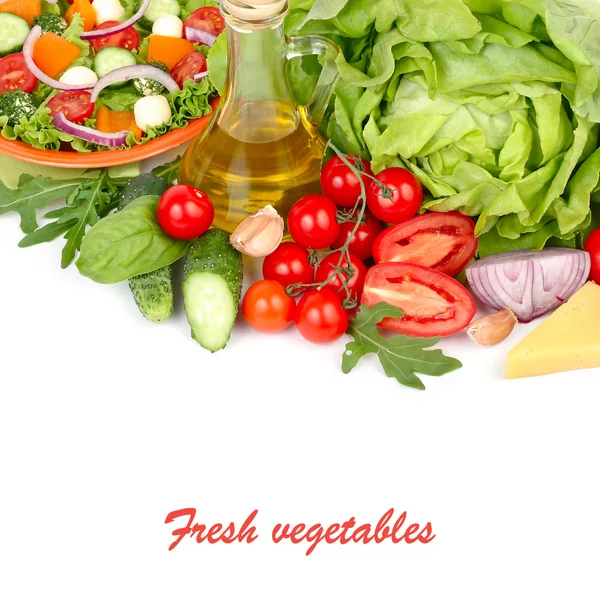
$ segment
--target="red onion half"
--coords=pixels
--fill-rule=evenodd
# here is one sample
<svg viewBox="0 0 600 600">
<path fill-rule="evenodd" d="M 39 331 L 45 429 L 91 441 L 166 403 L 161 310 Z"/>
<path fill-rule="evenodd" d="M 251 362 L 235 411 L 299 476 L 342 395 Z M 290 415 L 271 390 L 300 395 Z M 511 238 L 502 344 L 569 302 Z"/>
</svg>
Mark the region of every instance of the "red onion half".
<svg viewBox="0 0 600 600">
<path fill-rule="evenodd" d="M 63 90 L 71 90 L 78 91 L 93 88 L 94 84 L 66 84 L 52 78 L 44 73 L 36 64 L 33 58 L 33 49 L 36 42 L 43 34 L 42 29 L 38 26 L 34 26 L 29 33 L 25 41 L 23 49 L 23 54 L 26 65 L 29 71 L 41 82 L 48 85 L 54 89 Z"/>
<path fill-rule="evenodd" d="M 102 90 L 111 85 L 127 81 L 138 78 L 145 78 L 154 80 L 161 84 L 171 93 L 180 89 L 178 85 L 169 74 L 156 67 L 149 65 L 137 65 L 118 68 L 110 72 L 99 80 L 94 87 L 91 96 L 91 102 L 95 102 Z"/>
<path fill-rule="evenodd" d="M 213 46 L 217 38 L 218 37 L 208 32 L 195 28 L 189 27 L 185 27 L 185 37 L 188 41 L 197 42 L 205 45 L 211 47 Z"/>
<path fill-rule="evenodd" d="M 516 315 L 519 321 L 527 323 L 540 316 L 552 311 L 566 301 L 588 281 L 591 265 L 590 255 L 586 252 L 563 248 L 548 248 L 539 252 L 529 251 L 516 251 L 490 256 L 478 261 L 466 269 L 467 279 L 474 294 L 485 304 L 497 310 L 508 308 Z"/>
<path fill-rule="evenodd" d="M 56 128 L 70 135 L 96 144 L 115 148 L 125 145 L 129 131 L 124 131 L 116 133 L 107 133 L 88 127 L 76 124 L 70 121 L 61 113 L 56 113 L 53 117 L 53 122 Z"/>
<path fill-rule="evenodd" d="M 118 33 L 138 22 L 144 15 L 150 4 L 151 0 L 143 0 L 143 1 L 138 11 L 134 15 L 124 22 L 107 29 L 95 29 L 91 31 L 81 33 L 81 39 L 95 39 L 112 35 L 113 34 Z"/>
</svg>

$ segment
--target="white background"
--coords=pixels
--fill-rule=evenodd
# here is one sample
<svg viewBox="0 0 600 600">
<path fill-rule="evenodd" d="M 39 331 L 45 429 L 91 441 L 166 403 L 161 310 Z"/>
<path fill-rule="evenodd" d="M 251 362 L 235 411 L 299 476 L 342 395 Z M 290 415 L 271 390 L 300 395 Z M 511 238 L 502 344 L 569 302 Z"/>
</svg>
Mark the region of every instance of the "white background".
<svg viewBox="0 0 600 600">
<path fill-rule="evenodd" d="M 81 277 L 75 267 L 60 271 L 60 243 L 21 251 L 17 216 L 0 218 L 0 596 L 5 600 L 208 599 L 443 599 L 599 599 L 600 591 L 599 399 L 597 370 L 510 382 L 502 380 L 504 355 L 531 327 L 523 327 L 496 349 L 480 349 L 462 335 L 442 343 L 446 352 L 464 361 L 464 369 L 438 379 L 426 378 L 427 392 L 410 391 L 385 377 L 373 356 L 347 377 L 339 370 L 344 341 L 325 347 L 310 346 L 293 329 L 274 337 L 259 335 L 240 322 L 226 351 L 211 356 L 192 341 L 179 299 L 176 316 L 165 326 L 155 326 L 139 316 L 126 284 L 103 287 Z M 269 533 L 277 522 L 332 524 L 354 516 L 359 523 L 374 523 L 390 508 L 408 512 L 409 522 L 432 523 L 436 538 L 430 545 L 321 545 L 306 558 L 306 545 L 272 544 Z M 197 507 L 199 522 L 241 522 L 256 508 L 260 539 L 252 545 L 199 545 L 188 539 L 168 553 L 172 527 L 163 523 L 170 510 Z"/>
</svg>

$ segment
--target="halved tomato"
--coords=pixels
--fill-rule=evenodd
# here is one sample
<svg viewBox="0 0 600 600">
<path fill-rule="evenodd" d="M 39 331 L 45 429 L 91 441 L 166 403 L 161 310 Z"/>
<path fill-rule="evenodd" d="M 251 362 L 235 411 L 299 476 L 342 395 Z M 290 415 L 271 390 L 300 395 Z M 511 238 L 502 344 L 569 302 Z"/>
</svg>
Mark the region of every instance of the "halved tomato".
<svg viewBox="0 0 600 600">
<path fill-rule="evenodd" d="M 427 337 L 447 336 L 459 332 L 468 326 L 476 313 L 475 301 L 467 289 L 454 279 L 433 269 L 406 263 L 384 263 L 372 267 L 367 274 L 361 302 L 371 307 L 380 302 L 385 302 L 404 311 L 404 317 L 395 319 L 386 318 L 380 325 L 386 329 L 413 337 Z"/>
<path fill-rule="evenodd" d="M 474 223 L 472 219 L 456 212 L 449 213 L 428 213 L 399 224 L 383 231 L 376 240 L 373 247 L 373 255 L 377 263 L 396 262 L 410 263 L 432 268 L 447 275 L 453 276 L 461 272 L 475 254 L 479 242 L 474 235 Z"/>
</svg>

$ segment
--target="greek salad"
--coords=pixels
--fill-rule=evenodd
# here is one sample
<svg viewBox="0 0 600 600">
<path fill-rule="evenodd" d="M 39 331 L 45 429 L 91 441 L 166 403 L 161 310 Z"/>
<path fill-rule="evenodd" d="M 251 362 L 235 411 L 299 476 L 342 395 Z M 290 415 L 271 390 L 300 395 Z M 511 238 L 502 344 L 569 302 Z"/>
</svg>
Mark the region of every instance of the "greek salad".
<svg viewBox="0 0 600 600">
<path fill-rule="evenodd" d="M 172 130 L 187 126 L 190 120 L 204 116 L 211 112 L 210 100 L 217 94 L 208 76 L 207 52 L 224 28 L 224 20 L 217 6 L 203 0 L 191 0 L 187 3 L 174 0 L 0 0 L 0 131 L 5 138 L 20 140 L 36 148 L 57 150 L 69 149 L 82 152 L 128 147 L 151 140 Z"/>
</svg>

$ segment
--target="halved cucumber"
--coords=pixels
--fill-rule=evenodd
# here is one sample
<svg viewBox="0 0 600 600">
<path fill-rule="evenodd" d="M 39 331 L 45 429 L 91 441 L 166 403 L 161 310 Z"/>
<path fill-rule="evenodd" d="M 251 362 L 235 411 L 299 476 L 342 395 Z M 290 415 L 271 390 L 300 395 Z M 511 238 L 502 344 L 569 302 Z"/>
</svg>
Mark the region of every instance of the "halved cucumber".
<svg viewBox="0 0 600 600">
<path fill-rule="evenodd" d="M 212 352 L 223 349 L 229 341 L 239 308 L 243 276 L 242 258 L 239 252 L 233 248 L 229 242 L 229 234 L 217 229 L 209 231 L 196 242 L 191 251 L 186 265 L 183 286 L 184 306 L 192 332 L 192 337 L 203 347 Z"/>
<path fill-rule="evenodd" d="M 0 57 L 10 54 L 20 52 L 29 33 L 30 28 L 27 22 L 18 16 L 11 13 L 0 13 Z"/>
<path fill-rule="evenodd" d="M 181 4 L 176 0 L 151 0 L 150 4 L 139 24 L 145 29 L 151 32 L 154 22 L 161 17 L 167 15 L 173 15 L 179 17 L 181 13 Z"/>
<path fill-rule="evenodd" d="M 137 63 L 135 56 L 128 50 L 118 47 L 105 47 L 99 51 L 94 60 L 94 70 L 100 79 L 112 71 L 122 67 L 135 66 Z"/>
</svg>

